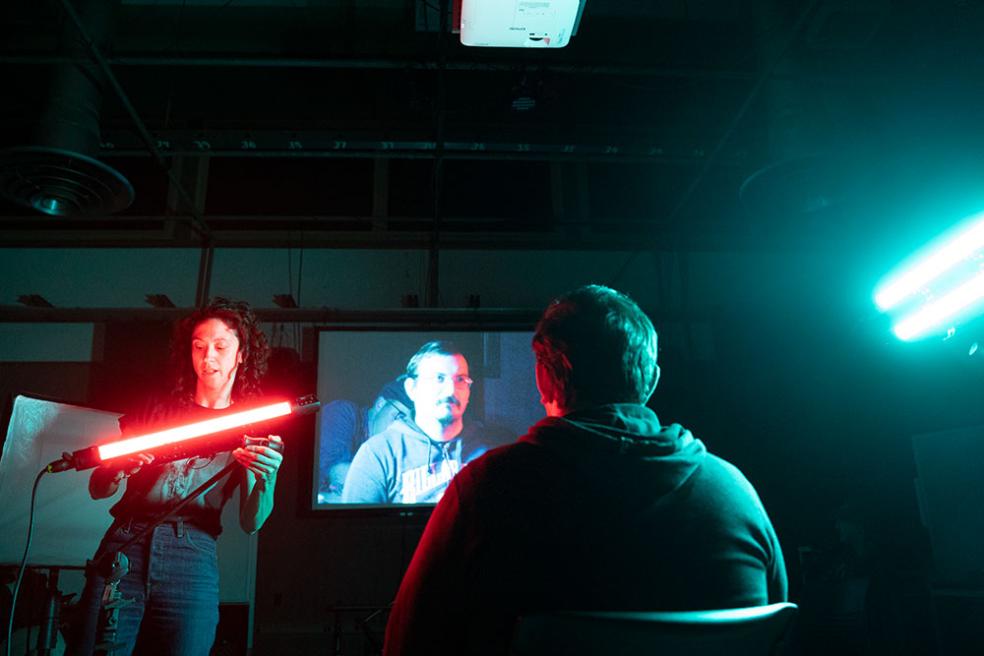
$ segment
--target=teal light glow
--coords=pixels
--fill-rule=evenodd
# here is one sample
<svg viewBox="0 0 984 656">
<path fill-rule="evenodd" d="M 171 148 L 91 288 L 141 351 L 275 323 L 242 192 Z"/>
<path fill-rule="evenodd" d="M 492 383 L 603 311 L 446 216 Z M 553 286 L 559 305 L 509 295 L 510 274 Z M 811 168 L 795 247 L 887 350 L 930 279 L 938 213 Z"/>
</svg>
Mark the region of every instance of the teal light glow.
<svg viewBox="0 0 984 656">
<path fill-rule="evenodd" d="M 927 285 L 972 256 L 984 249 L 984 211 L 972 217 L 970 225 L 909 267 L 890 278 L 877 289 L 875 296 L 875 303 L 882 312 L 890 309 L 923 290 Z"/>
<path fill-rule="evenodd" d="M 942 327 L 944 323 L 955 318 L 959 313 L 984 297 L 984 273 L 983 271 L 937 300 L 924 306 L 896 324 L 893 330 L 900 339 L 908 341 L 922 336 L 935 329 Z"/>
</svg>

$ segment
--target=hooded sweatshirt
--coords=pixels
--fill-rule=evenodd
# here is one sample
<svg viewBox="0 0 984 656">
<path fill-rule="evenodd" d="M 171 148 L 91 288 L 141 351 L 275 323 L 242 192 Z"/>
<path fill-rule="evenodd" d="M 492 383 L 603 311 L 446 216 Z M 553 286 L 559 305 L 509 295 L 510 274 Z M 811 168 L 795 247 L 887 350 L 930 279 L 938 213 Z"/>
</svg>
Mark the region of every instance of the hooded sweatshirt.
<svg viewBox="0 0 984 656">
<path fill-rule="evenodd" d="M 506 654 L 516 618 L 527 612 L 556 610 L 682 610 L 755 606 L 786 600 L 786 577 L 782 555 L 773 527 L 752 486 L 734 466 L 708 452 L 703 443 L 679 425 L 661 426 L 655 414 L 644 406 L 618 403 L 539 422 L 517 443 L 494 450 L 469 465 L 453 481 L 430 520 L 400 588 L 386 631 L 385 654 Z"/>
<path fill-rule="evenodd" d="M 438 502 L 454 475 L 460 470 L 462 461 L 462 435 L 445 442 L 432 440 L 408 417 L 396 419 L 381 433 L 370 438 L 358 450 L 347 473 L 342 495 L 342 502 L 372 504 L 399 503 L 408 504 Z"/>
</svg>

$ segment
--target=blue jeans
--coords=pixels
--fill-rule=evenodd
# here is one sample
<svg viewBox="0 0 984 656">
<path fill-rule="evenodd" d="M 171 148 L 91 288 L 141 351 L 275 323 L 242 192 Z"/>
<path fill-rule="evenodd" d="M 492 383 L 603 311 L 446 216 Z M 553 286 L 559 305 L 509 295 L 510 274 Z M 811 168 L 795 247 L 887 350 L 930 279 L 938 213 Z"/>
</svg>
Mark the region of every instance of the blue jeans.
<svg viewBox="0 0 984 656">
<path fill-rule="evenodd" d="M 214 641 L 218 618 L 218 573 L 215 538 L 209 533 L 180 521 L 170 521 L 155 528 L 153 532 L 140 541 L 126 548 L 125 553 L 129 560 L 129 573 L 120 581 L 119 588 L 123 598 L 134 601 L 120 609 L 115 643 L 122 645 L 114 652 L 114 656 L 128 656 L 132 653 L 169 655 L 207 656 Z M 101 600 L 105 585 L 102 575 L 90 572 L 79 604 L 67 654 L 86 656 L 91 654 L 97 641 Z M 114 553 L 132 536 L 144 528 L 142 523 L 116 522 L 108 531 L 97 552 L 96 558 L 106 552 Z"/>
</svg>

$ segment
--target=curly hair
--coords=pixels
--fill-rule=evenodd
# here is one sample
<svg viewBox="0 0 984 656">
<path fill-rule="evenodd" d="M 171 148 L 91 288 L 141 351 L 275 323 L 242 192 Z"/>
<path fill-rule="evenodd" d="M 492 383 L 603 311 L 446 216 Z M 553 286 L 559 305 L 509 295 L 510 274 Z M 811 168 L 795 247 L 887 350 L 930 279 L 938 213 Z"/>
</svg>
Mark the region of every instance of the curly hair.
<svg viewBox="0 0 984 656">
<path fill-rule="evenodd" d="M 650 320 L 634 301 L 621 292 L 599 285 L 588 285 L 559 297 L 548 306 L 537 325 L 532 344 L 535 356 L 558 391 L 560 405 L 569 409 L 612 403 L 646 403 L 658 379 L 657 356 L 657 334 Z"/>
<path fill-rule="evenodd" d="M 197 376 L 191 361 L 190 354 L 192 336 L 196 327 L 208 319 L 218 319 L 237 335 L 242 356 L 242 361 L 238 368 L 231 396 L 234 402 L 257 397 L 261 394 L 260 383 L 266 372 L 270 350 L 266 339 L 252 310 L 247 303 L 216 297 L 206 307 L 200 308 L 175 324 L 170 345 L 170 362 L 173 379 L 172 395 L 187 400 L 193 398 L 197 382 Z"/>
</svg>

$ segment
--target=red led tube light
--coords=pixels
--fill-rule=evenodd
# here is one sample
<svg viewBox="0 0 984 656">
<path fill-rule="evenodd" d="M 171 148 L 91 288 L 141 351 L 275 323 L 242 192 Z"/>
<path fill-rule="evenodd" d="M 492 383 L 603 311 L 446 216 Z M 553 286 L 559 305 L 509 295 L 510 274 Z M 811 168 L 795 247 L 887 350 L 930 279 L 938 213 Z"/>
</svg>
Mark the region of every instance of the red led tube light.
<svg viewBox="0 0 984 656">
<path fill-rule="evenodd" d="M 181 442 L 191 439 L 291 414 L 291 404 L 286 401 L 177 427 L 113 442 L 95 447 L 100 461 L 106 461 L 117 458 L 151 451 L 156 448 Z"/>
<path fill-rule="evenodd" d="M 283 401 L 232 413 L 209 419 L 87 448 L 64 455 L 62 459 L 49 464 L 47 468 L 49 472 L 63 471 L 72 468 L 80 470 L 96 467 L 108 461 L 141 453 L 153 453 L 154 449 L 182 444 L 198 438 L 225 432 L 230 430 L 295 414 L 306 414 L 316 410 L 321 405 L 314 396 L 306 396 L 293 402 Z"/>
</svg>

